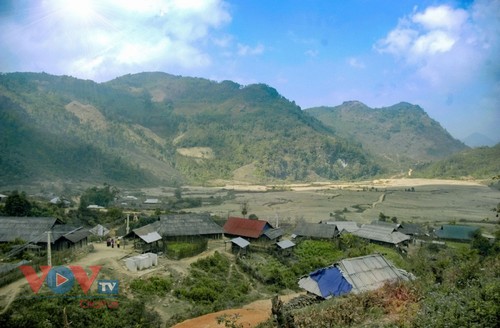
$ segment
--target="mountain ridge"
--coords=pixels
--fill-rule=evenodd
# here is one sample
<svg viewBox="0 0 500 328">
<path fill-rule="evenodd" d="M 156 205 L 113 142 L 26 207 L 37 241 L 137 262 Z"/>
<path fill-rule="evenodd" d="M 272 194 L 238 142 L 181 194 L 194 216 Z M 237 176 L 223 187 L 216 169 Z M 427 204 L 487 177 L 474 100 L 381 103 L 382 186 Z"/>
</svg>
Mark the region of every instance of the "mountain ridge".
<svg viewBox="0 0 500 328">
<path fill-rule="evenodd" d="M 102 83 L 65 76 L 56 76 L 43 73 L 9 73 L 0 75 L 0 105 L 3 128 L 9 132 L 2 136 L 2 165 L 8 169 L 0 175 L 0 184 L 6 184 L 14 180 L 27 180 L 42 176 L 48 179 L 73 179 L 79 181 L 121 183 L 137 185 L 177 185 L 185 183 L 208 183 L 212 180 L 245 177 L 253 182 L 329 180 L 369 178 L 395 169 L 378 155 L 368 151 L 366 145 L 336 126 L 324 122 L 284 97 L 274 88 L 265 84 L 241 85 L 231 81 L 218 82 L 200 78 L 177 76 L 160 72 L 127 74 Z M 398 109 L 426 115 L 424 110 L 406 102 L 390 106 Z M 352 110 L 359 111 L 365 104 L 356 101 L 343 103 Z M 434 128 L 440 126 L 428 117 Z M 40 141 L 37 149 L 33 146 L 34 140 Z M 414 165 L 413 161 L 401 165 Z"/>
</svg>

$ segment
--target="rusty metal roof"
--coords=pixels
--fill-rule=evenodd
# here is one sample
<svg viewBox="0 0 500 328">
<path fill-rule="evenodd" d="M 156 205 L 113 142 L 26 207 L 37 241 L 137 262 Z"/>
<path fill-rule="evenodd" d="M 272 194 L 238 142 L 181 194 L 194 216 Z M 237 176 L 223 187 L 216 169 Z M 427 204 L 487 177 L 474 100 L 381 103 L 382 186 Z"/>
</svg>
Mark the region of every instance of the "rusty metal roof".
<svg viewBox="0 0 500 328">
<path fill-rule="evenodd" d="M 225 224 L 223 228 L 225 233 L 232 235 L 253 238 L 259 238 L 263 234 L 265 230 L 272 228 L 272 226 L 266 221 L 233 217 L 229 217 Z"/>
</svg>

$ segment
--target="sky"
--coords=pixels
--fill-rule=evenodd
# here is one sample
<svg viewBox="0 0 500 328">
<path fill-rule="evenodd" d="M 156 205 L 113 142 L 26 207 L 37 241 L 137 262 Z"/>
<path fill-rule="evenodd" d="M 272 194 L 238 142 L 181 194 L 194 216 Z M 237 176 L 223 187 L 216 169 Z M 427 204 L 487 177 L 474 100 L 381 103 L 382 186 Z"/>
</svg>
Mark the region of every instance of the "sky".
<svg viewBox="0 0 500 328">
<path fill-rule="evenodd" d="M 122 75 L 147 71 L 160 71 L 176 75 L 200 77 L 216 81 L 231 80 L 241 84 L 264 83 L 276 88 L 280 94 L 303 108 L 340 105 L 345 101 L 358 100 L 371 107 L 385 107 L 404 101 L 420 106 L 456 138 L 462 139 L 473 133 L 480 133 L 500 143 L 500 0 L 471 0 L 465 1 L 443 0 L 286 0 L 280 1 L 256 0 L 0 0 L 0 72 L 43 72 L 105 82 Z"/>
</svg>

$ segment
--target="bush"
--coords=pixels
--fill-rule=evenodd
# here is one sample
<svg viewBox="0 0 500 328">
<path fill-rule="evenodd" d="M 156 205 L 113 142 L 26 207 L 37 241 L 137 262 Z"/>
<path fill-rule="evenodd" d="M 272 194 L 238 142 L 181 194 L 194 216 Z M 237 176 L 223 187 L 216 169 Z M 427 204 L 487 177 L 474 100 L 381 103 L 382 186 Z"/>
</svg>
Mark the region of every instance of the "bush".
<svg viewBox="0 0 500 328">
<path fill-rule="evenodd" d="M 130 288 L 131 288 L 133 292 L 140 294 L 154 295 L 163 296 L 170 291 L 173 285 L 173 281 L 170 278 L 155 276 L 144 279 L 139 278 L 133 279 L 130 284 Z"/>
</svg>

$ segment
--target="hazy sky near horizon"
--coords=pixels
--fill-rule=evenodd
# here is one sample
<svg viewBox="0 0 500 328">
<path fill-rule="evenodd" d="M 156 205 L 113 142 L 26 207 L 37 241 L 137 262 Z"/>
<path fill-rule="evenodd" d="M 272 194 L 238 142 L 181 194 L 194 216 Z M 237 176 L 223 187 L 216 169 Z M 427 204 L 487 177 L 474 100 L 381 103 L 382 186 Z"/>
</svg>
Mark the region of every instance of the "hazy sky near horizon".
<svg viewBox="0 0 500 328">
<path fill-rule="evenodd" d="M 372 107 L 389 106 L 402 101 L 418 104 L 456 138 L 463 138 L 477 131 L 499 143 L 500 135 L 500 0 L 356 0 L 342 1 L 320 0 L 287 0 L 281 1 L 251 0 L 41 0 L 0 0 L 0 72 L 29 71 L 73 76 L 103 82 L 125 74 L 147 71 L 161 71 L 178 75 L 201 77 L 217 81 L 232 80 L 241 84 L 266 83 L 303 108 L 318 106 L 335 106 L 349 100 L 358 100 Z"/>
</svg>

